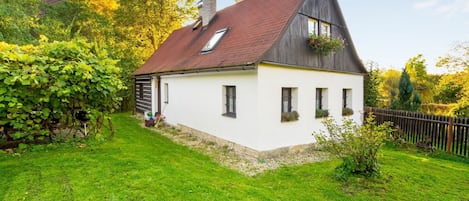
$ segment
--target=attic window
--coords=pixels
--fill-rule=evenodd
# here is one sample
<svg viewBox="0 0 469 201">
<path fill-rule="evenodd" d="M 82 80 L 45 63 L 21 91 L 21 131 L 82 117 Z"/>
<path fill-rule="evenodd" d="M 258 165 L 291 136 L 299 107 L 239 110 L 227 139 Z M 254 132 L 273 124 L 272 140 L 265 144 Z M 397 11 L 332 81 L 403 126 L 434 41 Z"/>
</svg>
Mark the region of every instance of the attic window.
<svg viewBox="0 0 469 201">
<path fill-rule="evenodd" d="M 219 30 L 215 32 L 215 33 L 212 37 L 206 44 L 202 49 L 201 52 L 204 53 L 212 51 L 216 46 L 219 42 L 223 36 L 224 36 L 228 29 L 226 28 Z"/>
</svg>

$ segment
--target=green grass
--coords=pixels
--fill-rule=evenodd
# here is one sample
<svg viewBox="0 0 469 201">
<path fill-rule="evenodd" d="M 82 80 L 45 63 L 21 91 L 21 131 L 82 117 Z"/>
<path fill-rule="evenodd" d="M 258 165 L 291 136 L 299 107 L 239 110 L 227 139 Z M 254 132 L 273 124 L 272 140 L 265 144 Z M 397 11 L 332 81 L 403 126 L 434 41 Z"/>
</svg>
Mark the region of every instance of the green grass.
<svg viewBox="0 0 469 201">
<path fill-rule="evenodd" d="M 69 145 L 38 147 L 34 150 L 20 155 L 0 154 L 0 200 L 469 200 L 469 163 L 428 157 L 417 153 L 386 149 L 381 158 L 383 175 L 381 179 L 368 180 L 361 178 L 352 178 L 346 182 L 341 182 L 334 179 L 334 167 L 341 162 L 337 160 L 282 168 L 252 177 L 248 177 L 219 165 L 207 156 L 183 146 L 175 144 L 166 138 L 139 126 L 138 121 L 125 114 L 118 114 L 113 117 L 116 134 L 115 140 L 102 143 L 91 143 L 85 148 Z"/>
</svg>

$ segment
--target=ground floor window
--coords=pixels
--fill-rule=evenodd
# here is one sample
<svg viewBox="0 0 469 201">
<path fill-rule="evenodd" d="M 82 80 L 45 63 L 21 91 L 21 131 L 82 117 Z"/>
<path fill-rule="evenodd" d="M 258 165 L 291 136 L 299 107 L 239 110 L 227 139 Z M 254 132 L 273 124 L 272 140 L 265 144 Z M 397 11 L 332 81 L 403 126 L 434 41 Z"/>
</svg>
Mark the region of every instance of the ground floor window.
<svg viewBox="0 0 469 201">
<path fill-rule="evenodd" d="M 348 116 L 353 114 L 352 105 L 352 89 L 343 89 L 342 92 L 342 115 L 344 116 Z"/>
<path fill-rule="evenodd" d="M 326 117 L 329 116 L 329 112 L 327 108 L 327 100 L 328 102 L 327 93 L 327 88 L 316 88 L 316 118 Z"/>
<path fill-rule="evenodd" d="M 286 87 L 281 89 L 281 121 L 283 122 L 294 121 L 298 120 L 299 116 L 297 110 L 297 88 L 288 88 Z"/>
<path fill-rule="evenodd" d="M 224 111 L 223 115 L 226 116 L 232 117 L 236 117 L 236 86 L 224 86 L 224 101 L 223 99 L 224 105 Z"/>
</svg>

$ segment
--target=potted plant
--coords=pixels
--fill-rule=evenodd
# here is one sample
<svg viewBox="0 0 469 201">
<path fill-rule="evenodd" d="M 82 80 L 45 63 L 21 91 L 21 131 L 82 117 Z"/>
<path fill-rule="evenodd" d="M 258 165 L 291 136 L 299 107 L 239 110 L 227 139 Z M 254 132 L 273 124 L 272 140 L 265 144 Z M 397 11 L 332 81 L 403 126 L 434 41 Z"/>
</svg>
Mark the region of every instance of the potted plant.
<svg viewBox="0 0 469 201">
<path fill-rule="evenodd" d="M 316 118 L 321 118 L 330 116 L 329 115 L 329 111 L 326 109 L 316 109 Z"/>
<path fill-rule="evenodd" d="M 283 112 L 281 115 L 281 122 L 285 122 L 296 121 L 299 119 L 299 115 L 297 111 L 293 111 L 291 112 Z"/>
<path fill-rule="evenodd" d="M 343 39 L 339 38 L 335 38 L 331 36 L 311 34 L 308 40 L 308 43 L 312 50 L 316 52 L 320 53 L 326 56 L 330 54 L 331 52 L 335 52 L 340 50 L 344 48 L 345 42 Z"/>
<path fill-rule="evenodd" d="M 350 116 L 354 114 L 353 110 L 350 108 L 345 107 L 347 108 L 342 108 L 342 115 L 345 116 Z"/>
</svg>

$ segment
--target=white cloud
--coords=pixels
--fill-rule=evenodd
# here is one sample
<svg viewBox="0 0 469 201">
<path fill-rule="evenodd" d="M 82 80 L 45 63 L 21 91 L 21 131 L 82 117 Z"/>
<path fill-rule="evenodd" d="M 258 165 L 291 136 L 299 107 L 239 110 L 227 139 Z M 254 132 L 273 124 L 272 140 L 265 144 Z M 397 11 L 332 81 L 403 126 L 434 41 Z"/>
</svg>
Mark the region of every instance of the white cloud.
<svg viewBox="0 0 469 201">
<path fill-rule="evenodd" d="M 415 3 L 414 3 L 413 7 L 418 10 L 429 10 L 436 13 L 437 14 L 444 15 L 448 17 L 450 17 L 456 14 L 467 13 L 469 13 L 469 0 L 420 0 L 419 2 Z"/>
</svg>

